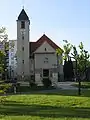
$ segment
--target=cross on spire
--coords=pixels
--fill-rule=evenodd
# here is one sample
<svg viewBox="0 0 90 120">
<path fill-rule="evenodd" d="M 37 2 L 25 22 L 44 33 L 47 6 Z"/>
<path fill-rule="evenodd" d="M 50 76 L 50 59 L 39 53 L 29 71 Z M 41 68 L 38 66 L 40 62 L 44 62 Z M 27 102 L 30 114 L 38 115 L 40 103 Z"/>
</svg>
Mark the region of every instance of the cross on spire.
<svg viewBox="0 0 90 120">
<path fill-rule="evenodd" d="M 23 4 L 23 8 L 24 10 L 24 6 Z"/>
<path fill-rule="evenodd" d="M 24 8 L 24 2 L 26 1 L 22 0 L 23 10 Z"/>
</svg>

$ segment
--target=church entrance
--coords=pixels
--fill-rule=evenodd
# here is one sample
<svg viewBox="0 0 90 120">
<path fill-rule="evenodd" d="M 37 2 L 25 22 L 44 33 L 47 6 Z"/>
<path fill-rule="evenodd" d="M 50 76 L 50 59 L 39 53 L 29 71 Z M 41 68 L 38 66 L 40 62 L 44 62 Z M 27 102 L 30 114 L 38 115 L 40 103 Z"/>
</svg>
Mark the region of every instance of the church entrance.
<svg viewBox="0 0 90 120">
<path fill-rule="evenodd" d="M 49 69 L 43 69 L 43 78 L 49 78 Z"/>
<path fill-rule="evenodd" d="M 44 87 L 49 88 L 47 87 L 51 86 L 51 82 L 49 78 L 49 69 L 43 69 L 43 83 Z"/>
</svg>

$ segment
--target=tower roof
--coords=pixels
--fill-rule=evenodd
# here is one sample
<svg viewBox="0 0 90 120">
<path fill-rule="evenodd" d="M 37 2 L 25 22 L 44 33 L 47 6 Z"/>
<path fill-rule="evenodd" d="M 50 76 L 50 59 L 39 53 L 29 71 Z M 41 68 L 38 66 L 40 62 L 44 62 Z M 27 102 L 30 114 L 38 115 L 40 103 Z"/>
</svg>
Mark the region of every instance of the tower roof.
<svg viewBox="0 0 90 120">
<path fill-rule="evenodd" d="M 26 13 L 24 9 L 22 9 L 22 10 L 18 17 L 18 20 L 29 20 L 29 18 Z"/>
</svg>

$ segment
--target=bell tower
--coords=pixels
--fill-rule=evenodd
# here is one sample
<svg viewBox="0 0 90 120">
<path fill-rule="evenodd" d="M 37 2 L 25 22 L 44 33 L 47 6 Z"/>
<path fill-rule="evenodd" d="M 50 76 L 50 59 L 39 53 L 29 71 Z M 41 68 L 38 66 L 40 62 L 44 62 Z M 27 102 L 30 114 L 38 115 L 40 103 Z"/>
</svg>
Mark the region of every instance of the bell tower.
<svg viewBox="0 0 90 120">
<path fill-rule="evenodd" d="M 30 55 L 29 50 L 29 28 L 30 22 L 29 18 L 26 13 L 24 9 L 24 7 L 18 17 L 17 22 L 17 72 L 18 80 L 22 80 L 25 79 L 23 80 L 29 79 L 30 74 L 30 70 L 29 65 L 30 67 L 29 58 Z"/>
</svg>

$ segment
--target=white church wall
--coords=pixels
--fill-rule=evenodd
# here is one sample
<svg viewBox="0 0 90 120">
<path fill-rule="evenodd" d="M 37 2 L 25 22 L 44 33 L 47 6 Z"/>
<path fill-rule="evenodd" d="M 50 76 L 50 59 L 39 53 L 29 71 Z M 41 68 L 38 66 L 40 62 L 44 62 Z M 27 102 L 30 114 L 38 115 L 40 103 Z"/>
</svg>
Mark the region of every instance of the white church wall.
<svg viewBox="0 0 90 120">
<path fill-rule="evenodd" d="M 53 53 L 49 54 L 48 53 L 44 54 L 43 53 L 41 54 L 35 54 L 35 69 L 40 69 L 41 68 L 45 69 L 56 68 L 57 66 L 56 67 L 57 63 L 57 57 L 55 53 L 51 54 Z"/>
<path fill-rule="evenodd" d="M 35 82 L 37 85 L 38 86 L 42 86 L 43 85 L 42 80 L 41 76 L 40 78 L 40 73 L 36 73 L 35 76 Z"/>
<path fill-rule="evenodd" d="M 58 73 L 52 73 L 52 77 L 51 82 L 52 80 L 52 85 L 57 87 L 58 81 Z"/>
<path fill-rule="evenodd" d="M 30 61 L 30 74 L 33 75 L 34 75 L 34 59 L 31 58 Z"/>
<path fill-rule="evenodd" d="M 63 63 L 61 63 L 62 57 L 63 56 L 58 56 L 58 65 L 59 77 L 59 81 L 63 81 L 64 79 L 63 67 Z"/>
<path fill-rule="evenodd" d="M 25 77 L 26 76 L 29 76 L 30 73 L 29 68 L 29 21 L 25 21 L 25 29 L 21 29 L 21 21 L 17 21 L 17 70 L 18 76 L 22 76 L 23 73 Z M 22 36 L 24 36 L 24 39 L 22 39 Z M 22 47 L 24 47 L 24 50 L 22 50 Z M 24 64 L 23 62 L 24 60 Z"/>
</svg>

